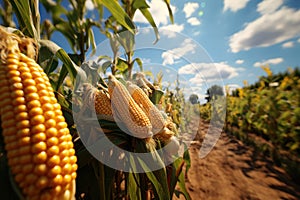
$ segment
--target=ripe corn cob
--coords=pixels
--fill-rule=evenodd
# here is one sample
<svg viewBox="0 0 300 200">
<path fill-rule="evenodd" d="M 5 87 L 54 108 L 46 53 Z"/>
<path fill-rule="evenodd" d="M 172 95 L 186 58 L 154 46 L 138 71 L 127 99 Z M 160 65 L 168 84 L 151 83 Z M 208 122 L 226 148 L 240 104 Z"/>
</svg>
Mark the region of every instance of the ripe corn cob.
<svg viewBox="0 0 300 200">
<path fill-rule="evenodd" d="M 109 94 L 102 90 L 99 90 L 93 86 L 89 84 L 84 84 L 83 91 L 84 100 L 83 101 L 88 105 L 91 110 L 95 109 L 96 114 L 99 119 L 103 119 L 111 121 L 114 121 L 111 107 L 111 103 Z"/>
<path fill-rule="evenodd" d="M 128 90 L 135 101 L 143 110 L 146 114 L 150 120 L 152 126 L 152 130 L 153 134 L 157 134 L 158 133 L 164 128 L 165 122 L 165 121 L 161 113 L 158 109 L 151 101 L 149 98 L 141 88 L 134 84 L 130 82 L 127 82 L 127 86 Z"/>
<path fill-rule="evenodd" d="M 136 103 L 129 93 L 125 86 L 120 82 L 113 76 L 111 75 L 109 78 L 108 88 L 111 99 L 113 116 L 116 116 L 119 121 L 123 122 L 126 127 L 130 132 L 134 136 L 138 138 L 148 138 L 152 136 L 152 127 L 149 119 L 140 107 Z"/>
<path fill-rule="evenodd" d="M 16 183 L 20 189 L 25 199 L 61 199 L 66 200 L 73 199 L 75 192 L 75 182 L 77 166 L 75 152 L 73 148 L 72 138 L 69 131 L 61 110 L 60 104 L 58 104 L 48 78 L 39 65 L 33 60 L 20 52 L 18 44 L 19 40 L 13 35 L 6 32 L 0 27 L 0 49 L 1 53 L 0 70 L 0 100 L 2 133 L 4 138 L 9 167 Z"/>
</svg>

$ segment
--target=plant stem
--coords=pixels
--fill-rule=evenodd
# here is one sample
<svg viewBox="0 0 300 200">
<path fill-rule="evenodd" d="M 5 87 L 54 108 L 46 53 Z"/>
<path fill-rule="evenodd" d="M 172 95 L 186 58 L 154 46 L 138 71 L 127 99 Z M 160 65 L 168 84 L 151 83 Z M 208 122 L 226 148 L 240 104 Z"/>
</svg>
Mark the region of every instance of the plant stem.
<svg viewBox="0 0 300 200">
<path fill-rule="evenodd" d="M 132 60 L 132 52 L 130 51 L 131 52 L 127 52 L 127 58 L 128 72 L 128 79 L 131 80 L 132 78 L 133 63 Z"/>
<path fill-rule="evenodd" d="M 100 193 L 100 199 L 101 199 L 105 200 L 106 198 L 105 189 L 106 185 L 105 187 L 105 182 L 104 178 L 105 176 L 104 167 L 102 163 L 100 161 L 99 164 L 99 176 L 100 174 L 99 178 L 100 176 L 99 184 L 100 188 L 99 188 L 101 192 Z"/>
</svg>

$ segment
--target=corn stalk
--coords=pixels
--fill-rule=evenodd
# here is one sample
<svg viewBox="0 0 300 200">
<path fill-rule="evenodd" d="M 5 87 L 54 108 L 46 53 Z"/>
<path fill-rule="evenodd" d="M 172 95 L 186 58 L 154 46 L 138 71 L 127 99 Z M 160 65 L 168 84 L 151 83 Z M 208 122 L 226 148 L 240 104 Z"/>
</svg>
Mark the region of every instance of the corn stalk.
<svg viewBox="0 0 300 200">
<path fill-rule="evenodd" d="M 62 6 L 60 1 L 41 0 L 44 7 L 52 16 L 51 20 L 46 19 L 43 23 L 40 23 L 39 4 L 38 0 L 33 1 L 17 0 L 9 3 L 5 1 L 8 7 L 11 5 L 13 12 L 17 17 L 19 26 L 14 32 L 36 40 L 39 55 L 36 60 L 43 68 L 49 78 L 58 101 L 62 108 L 63 113 L 73 138 L 78 159 L 78 173 L 76 189 L 76 199 L 116 199 L 122 197 L 126 199 L 136 199 L 138 194 L 142 198 L 171 199 L 176 192 L 175 187 L 179 179 L 181 183 L 179 186 L 187 200 L 189 196 L 185 189 L 182 170 L 184 163 L 189 163 L 189 159 L 185 157 L 168 166 L 164 166 L 159 170 L 143 174 L 133 173 L 123 173 L 104 165 L 95 159 L 87 150 L 81 142 L 75 127 L 72 111 L 72 89 L 75 85 L 75 78 L 87 79 L 87 74 L 79 67 L 86 59 L 86 54 L 89 49 L 95 50 L 94 27 L 109 38 L 110 32 L 118 35 L 120 31 L 128 30 L 128 34 L 120 37 L 116 40 L 119 45 L 126 50 L 126 61 L 116 55 L 109 63 L 113 73 L 125 73 L 130 79 L 135 61 L 142 68 L 142 60 L 133 57 L 135 26 L 132 20 L 136 10 L 140 10 L 154 29 L 157 40 L 159 39 L 158 30 L 149 10 L 147 3 L 143 0 L 124 1 L 120 2 L 108 0 L 92 0 L 98 11 L 100 19 L 94 19 L 86 18 L 85 0 L 77 1 L 70 0 L 71 9 L 67 9 Z M 113 130 L 113 134 L 106 135 L 116 146 L 139 152 L 148 152 L 146 145 L 143 141 L 127 135 L 113 122 L 99 121 L 102 127 Z M 11 185 L 10 176 L 7 172 L 8 170 L 6 156 L 3 147 L 3 137 L 0 138 L 1 178 L 0 185 L 4 190 L 3 199 L 16 199 L 18 191 Z M 50 40 L 54 30 L 62 33 L 68 41 L 73 52 L 69 53 Z M 142 159 L 131 160 L 132 166 L 139 165 L 148 172 L 148 167 Z M 107 23 L 103 23 L 103 10 L 104 6 L 112 15 L 107 19 Z M 173 16 L 170 7 L 170 2 L 165 0 L 170 16 L 173 23 Z M 156 160 L 160 156 L 156 150 L 152 159 Z M 7 17 L 6 25 L 13 26 Z M 130 37 L 130 43 L 124 42 L 126 37 Z M 123 71 L 119 70 L 121 65 L 126 67 Z M 63 63 L 61 69 L 59 63 Z M 8 17 L 10 13 L 7 9 Z"/>
</svg>

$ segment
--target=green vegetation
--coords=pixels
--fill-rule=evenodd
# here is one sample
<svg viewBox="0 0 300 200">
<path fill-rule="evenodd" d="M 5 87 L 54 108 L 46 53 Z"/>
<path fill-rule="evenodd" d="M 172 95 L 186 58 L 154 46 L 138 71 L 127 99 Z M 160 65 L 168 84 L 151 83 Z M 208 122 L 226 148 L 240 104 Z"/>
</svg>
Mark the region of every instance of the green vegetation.
<svg viewBox="0 0 300 200">
<path fill-rule="evenodd" d="M 11 31 L 19 35 L 33 39 L 37 45 L 38 57 L 37 62 L 44 70 L 48 76 L 55 91 L 56 97 L 61 106 L 73 139 L 78 160 L 78 166 L 76 184 L 76 199 L 171 199 L 173 195 L 178 196 L 182 195 L 187 199 L 191 199 L 185 187 L 184 178 L 187 171 L 183 171 L 183 166 L 190 166 L 190 160 L 187 152 L 173 163 L 167 166 L 162 165 L 160 169 L 153 172 L 139 173 L 118 171 L 107 166 L 95 159 L 89 152 L 81 141 L 75 125 L 72 112 L 73 104 L 71 100 L 75 96 L 72 89 L 76 88 L 75 81 L 76 76 L 82 79 L 89 78 L 95 80 L 94 85 L 101 84 L 105 87 L 105 81 L 91 65 L 82 65 L 86 60 L 87 51 L 95 52 L 96 45 L 94 34 L 102 34 L 109 40 L 113 54 L 112 58 L 100 54 L 98 61 L 102 61 L 101 72 L 105 74 L 108 70 L 113 74 L 119 74 L 126 78 L 131 80 L 134 63 L 138 65 L 142 71 L 142 63 L 141 59 L 134 57 L 134 39 L 136 32 L 136 26 L 132 20 L 136 11 L 140 10 L 152 27 L 157 40 L 159 36 L 158 30 L 149 10 L 149 6 L 145 0 L 120 1 L 102 0 L 92 0 L 95 7 L 95 15 L 88 15 L 84 0 L 77 1 L 69 0 L 69 7 L 64 7 L 61 0 L 56 1 L 40 0 L 41 4 L 37 1 L 20 0 L 16 1 L 5 1 L 0 10 L 0 15 L 3 26 L 12 27 Z M 99 120 L 101 127 L 108 130 L 106 137 L 121 148 L 134 152 L 143 153 L 149 152 L 143 140 L 132 137 L 123 132 L 116 123 L 103 120 Z M 3 199 L 15 199 L 14 193 L 18 190 L 10 177 L 3 140 L 1 136 L 0 141 L 0 170 L 1 178 L 0 185 L 3 191 Z M 177 125 L 181 123 L 180 103 L 183 98 L 179 91 L 166 91 L 165 96 L 166 101 L 173 105 L 170 117 Z M 72 52 L 67 52 L 51 40 L 52 34 L 56 31 L 63 35 L 70 45 Z M 143 160 L 129 160 L 133 167 L 138 166 L 142 167 L 145 171 L 149 171 Z M 159 149 L 152 153 L 154 163 L 160 164 L 163 159 Z M 52 19 L 40 19 L 39 9 L 42 5 Z M 163 0 L 169 12 L 170 22 L 174 22 L 169 0 Z M 121 58 L 118 52 L 122 50 L 126 52 L 125 58 Z M 13 21 L 15 14 L 17 21 Z M 158 149 L 161 144 L 157 144 Z"/>
<path fill-rule="evenodd" d="M 232 92 L 232 94 L 227 94 L 226 101 L 227 107 L 225 128 L 227 133 L 236 135 L 240 139 L 255 146 L 260 151 L 273 158 L 274 162 L 279 165 L 283 165 L 295 180 L 299 180 L 300 174 L 299 166 L 300 162 L 300 76 L 300 72 L 299 68 L 291 69 L 283 73 L 273 74 L 268 66 L 262 66 L 268 76 L 260 77 L 258 82 L 252 85 L 247 85 Z M 211 104 L 210 102 L 200 107 L 200 113 L 202 118 L 210 119 L 211 115 Z"/>
</svg>

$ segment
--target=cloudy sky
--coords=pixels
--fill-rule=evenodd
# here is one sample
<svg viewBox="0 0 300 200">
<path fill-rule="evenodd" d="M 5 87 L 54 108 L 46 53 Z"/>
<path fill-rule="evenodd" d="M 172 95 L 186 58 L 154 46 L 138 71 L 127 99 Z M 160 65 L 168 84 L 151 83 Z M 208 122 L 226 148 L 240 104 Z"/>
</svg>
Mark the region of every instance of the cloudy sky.
<svg viewBox="0 0 300 200">
<path fill-rule="evenodd" d="M 158 26 L 182 34 L 188 38 L 176 48 L 166 51 L 161 54 L 161 62 L 163 66 L 171 66 L 178 70 L 179 75 L 190 75 L 188 81 L 193 84 L 193 88 L 200 88 L 204 82 L 211 84 L 222 79 L 224 85 L 239 86 L 243 86 L 243 81 L 246 80 L 250 83 L 257 81 L 259 76 L 266 75 L 260 66 L 268 64 L 274 73 L 286 70 L 289 66 L 293 68 L 300 65 L 300 0 L 251 0 L 196 1 L 171 1 L 173 12 L 174 10 L 175 24 L 170 24 L 167 11 L 161 0 L 150 0 L 149 5 Z M 187 63 L 177 62 L 178 57 L 183 57 L 188 54 L 193 54 L 194 48 L 198 45 L 202 46 L 210 57 L 212 62 Z M 137 14 L 135 18 L 135 22 L 142 27 L 146 22 L 142 15 Z"/>
<path fill-rule="evenodd" d="M 171 81 L 171 75 L 176 78 L 177 72 L 182 78 L 182 82 L 188 84 L 188 94 L 193 92 L 202 96 L 209 85 L 218 84 L 228 85 L 234 87 L 242 86 L 245 79 L 251 84 L 258 80 L 259 76 L 266 75 L 260 66 L 268 64 L 274 73 L 284 71 L 289 67 L 293 68 L 300 65 L 300 0 L 221 0 L 217 1 L 199 0 L 171 0 L 172 9 L 174 13 L 174 24 L 170 23 L 167 7 L 162 0 L 148 0 L 150 10 L 160 31 L 161 38 L 159 42 L 151 47 L 149 42 L 148 50 L 140 50 L 135 54 L 142 58 L 145 66 L 149 66 L 154 71 L 164 71 L 166 82 Z M 147 27 L 148 23 L 141 14 L 136 13 L 134 20 L 139 28 Z M 154 32 L 150 29 L 141 33 L 142 38 L 153 41 Z M 153 36 L 148 36 L 149 32 Z M 96 36 L 99 42 L 100 38 Z"/>
</svg>

